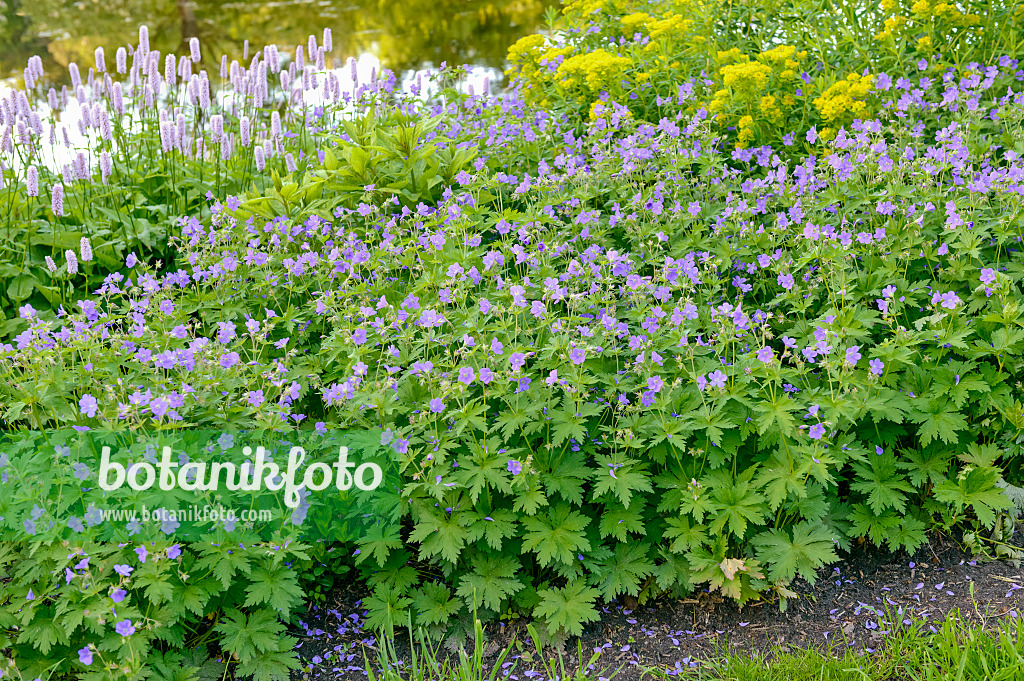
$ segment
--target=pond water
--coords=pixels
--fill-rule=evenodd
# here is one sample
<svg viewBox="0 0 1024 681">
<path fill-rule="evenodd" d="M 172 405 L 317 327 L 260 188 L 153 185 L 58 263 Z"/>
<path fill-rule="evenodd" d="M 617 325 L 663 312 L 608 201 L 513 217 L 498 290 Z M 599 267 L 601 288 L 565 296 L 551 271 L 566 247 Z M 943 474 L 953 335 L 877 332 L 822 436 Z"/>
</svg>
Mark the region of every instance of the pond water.
<svg viewBox="0 0 1024 681">
<path fill-rule="evenodd" d="M 69 62 L 91 67 L 95 48 L 102 46 L 111 58 L 116 47 L 137 41 L 139 25 L 148 25 L 152 49 L 187 55 L 189 38 L 199 37 L 206 69 L 216 71 L 223 53 L 230 59 L 241 59 L 248 39 L 253 51 L 267 44 L 277 44 L 283 52 L 304 43 L 311 32 L 319 35 L 326 26 L 333 31 L 335 61 L 355 57 L 362 63 L 370 61 L 399 73 L 450 64 L 470 64 L 501 71 L 509 44 L 542 26 L 547 9 L 558 4 L 553 0 L 77 0 L 0 0 L 0 80 L 20 76 L 30 56 L 40 55 L 49 80 L 65 82 Z"/>
</svg>

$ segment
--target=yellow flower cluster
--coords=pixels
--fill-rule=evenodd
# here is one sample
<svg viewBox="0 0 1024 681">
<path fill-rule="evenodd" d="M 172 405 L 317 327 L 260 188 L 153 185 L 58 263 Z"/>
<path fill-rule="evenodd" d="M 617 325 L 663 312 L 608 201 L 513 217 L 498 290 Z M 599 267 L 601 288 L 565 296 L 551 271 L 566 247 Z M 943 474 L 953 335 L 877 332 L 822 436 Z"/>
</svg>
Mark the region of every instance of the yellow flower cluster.
<svg viewBox="0 0 1024 681">
<path fill-rule="evenodd" d="M 908 21 L 907 17 L 900 15 L 895 15 L 885 20 L 882 31 L 875 35 L 878 40 L 883 40 L 891 36 L 895 33 L 898 34 L 906 25 Z"/>
<path fill-rule="evenodd" d="M 733 64 L 739 62 L 745 61 L 749 58 L 738 48 L 733 48 L 723 51 L 718 51 L 717 56 L 717 62 L 721 65 Z"/>
<path fill-rule="evenodd" d="M 862 76 L 852 72 L 844 80 L 840 80 L 831 85 L 822 95 L 814 100 L 815 105 L 825 120 L 831 122 L 839 120 L 848 114 L 855 116 L 863 116 L 867 111 L 867 106 L 864 99 L 871 89 L 874 79 L 874 75 Z"/>
<path fill-rule="evenodd" d="M 538 55 L 541 49 L 546 43 L 544 36 L 537 34 L 531 34 L 521 38 L 508 49 L 508 60 L 514 64 L 521 64 L 531 61 L 535 61 L 534 57 Z"/>
<path fill-rule="evenodd" d="M 584 16 L 588 16 L 604 8 L 606 4 L 606 0 L 573 0 L 567 3 L 564 9 L 564 14 L 568 15 L 572 14 Z"/>
<path fill-rule="evenodd" d="M 755 136 L 753 128 L 753 118 L 748 115 L 744 115 L 738 122 L 738 130 L 739 128 L 737 148 L 745 148 L 749 142 L 753 140 Z"/>
<path fill-rule="evenodd" d="M 575 55 L 565 60 L 557 69 L 555 75 L 562 85 L 568 89 L 578 85 L 583 86 L 594 92 L 604 89 L 610 89 L 617 85 L 625 69 L 631 65 L 631 60 L 625 57 L 614 55 L 601 48 L 589 53 Z"/>
<path fill-rule="evenodd" d="M 511 76 L 517 73 L 527 82 L 531 84 L 526 91 L 526 97 L 532 101 L 536 101 L 543 96 L 538 86 L 541 81 L 541 71 L 538 63 L 541 57 L 541 51 L 546 45 L 546 40 L 542 35 L 535 34 L 522 37 L 508 49 L 508 59 L 511 67 L 506 71 L 507 75 Z"/>
<path fill-rule="evenodd" d="M 715 96 L 707 106 L 709 112 L 716 113 L 724 111 L 725 106 L 729 99 L 729 94 L 727 90 L 720 90 L 716 92 Z"/>
<path fill-rule="evenodd" d="M 771 67 L 762 63 L 749 61 L 725 66 L 720 69 L 720 74 L 723 78 L 724 85 L 732 90 L 742 98 L 748 99 L 765 89 L 772 71 Z"/>
<path fill-rule="evenodd" d="M 620 19 L 620 22 L 626 35 L 630 35 L 641 30 L 646 28 L 649 22 L 653 21 L 653 17 L 645 12 L 637 12 L 625 16 Z"/>
<path fill-rule="evenodd" d="M 676 35 L 688 31 L 693 22 L 677 14 L 670 14 L 660 19 L 643 12 L 638 12 L 622 17 L 620 21 L 625 35 L 630 36 L 638 32 L 648 35 L 651 39 L 656 39 L 666 34 Z"/>
<path fill-rule="evenodd" d="M 933 0 L 915 0 L 910 6 L 910 13 L 913 19 L 907 17 L 902 14 L 894 14 L 886 19 L 883 24 L 883 30 L 876 34 L 876 39 L 883 40 L 891 36 L 899 35 L 912 24 L 916 24 L 921 27 L 941 21 L 947 26 L 966 27 L 979 24 L 982 19 L 979 15 L 963 11 L 954 5 L 942 1 L 933 3 Z M 898 0 L 881 0 L 881 7 L 885 13 L 894 13 L 898 8 Z M 931 47 L 931 38 L 924 46 L 919 45 L 923 49 Z"/>
<path fill-rule="evenodd" d="M 760 111 L 771 121 L 774 123 L 779 121 L 782 117 L 783 112 L 777 104 L 777 98 L 772 95 L 766 95 L 761 98 L 759 106 Z"/>
<path fill-rule="evenodd" d="M 759 54 L 758 58 L 769 63 L 777 66 L 785 64 L 791 67 L 797 63 L 793 59 L 797 51 L 795 46 L 781 45 L 769 50 L 765 51 Z M 792 61 L 792 65 L 786 63 Z"/>
</svg>

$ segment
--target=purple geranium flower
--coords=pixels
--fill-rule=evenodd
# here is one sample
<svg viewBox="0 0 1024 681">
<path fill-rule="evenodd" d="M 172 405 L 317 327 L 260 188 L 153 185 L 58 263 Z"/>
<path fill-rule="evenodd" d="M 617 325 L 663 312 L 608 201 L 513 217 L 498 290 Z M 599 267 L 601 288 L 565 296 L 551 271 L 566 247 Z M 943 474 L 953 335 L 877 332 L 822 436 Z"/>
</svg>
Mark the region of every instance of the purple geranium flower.
<svg viewBox="0 0 1024 681">
<path fill-rule="evenodd" d="M 98 403 L 95 397 L 90 394 L 86 394 L 79 400 L 80 412 L 90 418 L 94 417 L 98 409 Z"/>
</svg>

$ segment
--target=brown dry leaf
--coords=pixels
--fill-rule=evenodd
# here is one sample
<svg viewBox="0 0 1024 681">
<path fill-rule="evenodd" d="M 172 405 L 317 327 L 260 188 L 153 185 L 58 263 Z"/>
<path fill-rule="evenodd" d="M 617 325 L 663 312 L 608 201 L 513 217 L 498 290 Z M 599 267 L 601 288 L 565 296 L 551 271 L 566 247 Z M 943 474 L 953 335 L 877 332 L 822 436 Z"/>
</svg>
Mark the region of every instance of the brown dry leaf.
<svg viewBox="0 0 1024 681">
<path fill-rule="evenodd" d="M 746 570 L 745 560 L 736 558 L 725 558 L 720 564 L 720 568 L 723 572 L 728 580 L 733 580 L 737 572 L 741 572 Z"/>
</svg>

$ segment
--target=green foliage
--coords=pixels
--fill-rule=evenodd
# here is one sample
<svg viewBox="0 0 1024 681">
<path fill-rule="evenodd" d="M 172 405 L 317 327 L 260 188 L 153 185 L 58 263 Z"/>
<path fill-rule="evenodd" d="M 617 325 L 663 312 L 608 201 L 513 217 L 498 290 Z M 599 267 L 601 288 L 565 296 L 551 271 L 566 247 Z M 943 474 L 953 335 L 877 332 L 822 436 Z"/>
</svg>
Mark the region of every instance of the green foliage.
<svg viewBox="0 0 1024 681">
<path fill-rule="evenodd" d="M 123 581 L 132 599 L 117 612 L 143 622 L 130 649 L 97 620 L 109 594 L 59 583 L 68 558 L 33 547 L 5 547 L 15 582 L 34 586 L 38 606 L 25 608 L 26 592 L 6 595 L 0 628 L 41 665 L 54 654 L 71 661 L 82 637 L 141 675 L 147 660 L 192 641 L 201 621 L 221 637 L 239 672 L 284 673 L 290 658 L 279 634 L 305 593 L 324 594 L 335 570 L 366 581 L 368 624 L 390 634 L 406 624 L 439 635 L 510 612 L 533 615 L 556 637 L 579 635 L 597 616 L 599 602 L 628 596 L 641 600 L 706 588 L 745 604 L 765 596 L 792 597 L 791 581 L 813 575 L 857 539 L 884 549 L 916 551 L 932 527 L 967 529 L 979 543 L 1008 523 L 1006 490 L 1022 459 L 1024 340 L 1020 238 L 1024 108 L 1016 60 L 952 70 L 934 59 L 896 90 L 857 75 L 829 97 L 851 105 L 828 139 L 818 140 L 798 113 L 781 129 L 808 142 L 744 150 L 711 119 L 713 78 L 671 79 L 672 92 L 639 89 L 636 102 L 617 80 L 627 65 L 590 52 L 566 70 L 573 109 L 536 109 L 514 92 L 501 100 L 446 88 L 449 70 L 426 101 L 392 94 L 380 79 L 358 104 L 285 119 L 297 157 L 272 158 L 255 174 L 244 151 L 229 174 L 246 182 L 181 223 L 172 272 L 146 258 L 80 304 L 54 310 L 22 307 L 0 356 L 0 399 L 9 428 L 87 427 L 280 429 L 282 423 L 374 430 L 402 473 L 399 487 L 376 496 L 358 540 L 327 561 L 328 545 L 284 563 L 277 552 L 198 544 L 187 547 L 188 580 L 155 558 Z M 757 91 L 761 67 L 732 55 L 728 99 Z M 655 67 L 661 43 L 634 44 L 631 57 Z M 600 15 L 607 31 L 585 41 L 619 37 L 624 17 Z M 594 100 L 603 104 L 585 124 L 576 114 Z M 860 91 L 882 103 L 875 119 L 862 99 Z"/>
<path fill-rule="evenodd" d="M 147 673 L 168 681 L 192 680 L 206 658 L 187 662 L 182 650 L 192 649 L 210 632 L 216 632 L 221 653 L 232 660 L 229 666 L 239 676 L 253 675 L 262 681 L 284 680 L 297 665 L 293 652 L 295 640 L 284 634 L 283 620 L 303 603 L 303 595 L 295 586 L 295 577 L 310 563 L 305 545 L 296 542 L 284 547 L 266 543 L 231 549 L 230 559 L 222 547 L 197 543 L 182 545 L 167 542 L 136 546 L 111 543 L 83 543 L 71 549 L 53 542 L 0 543 L 0 573 L 8 580 L 0 610 L 0 642 L 14 652 L 17 669 L 25 679 L 74 673 L 89 681 L 142 678 Z M 124 636 L 115 630 L 115 625 L 128 621 L 134 629 Z M 83 650 L 92 663 L 81 664 Z"/>
</svg>

